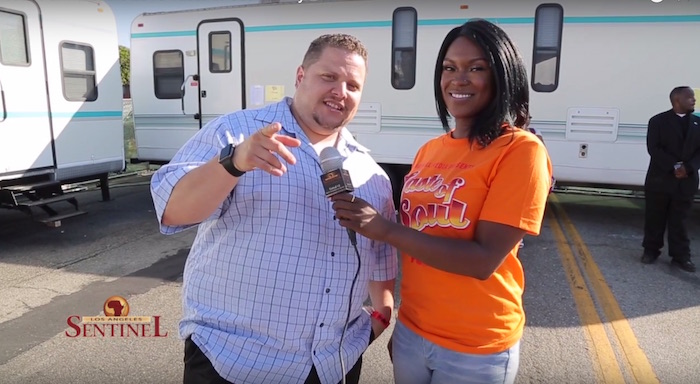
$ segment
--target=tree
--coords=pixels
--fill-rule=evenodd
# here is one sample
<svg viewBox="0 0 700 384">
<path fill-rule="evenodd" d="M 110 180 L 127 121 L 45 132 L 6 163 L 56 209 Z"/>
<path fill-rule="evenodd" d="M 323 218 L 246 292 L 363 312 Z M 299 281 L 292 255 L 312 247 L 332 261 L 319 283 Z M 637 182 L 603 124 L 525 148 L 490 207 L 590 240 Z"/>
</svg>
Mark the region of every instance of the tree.
<svg viewBox="0 0 700 384">
<path fill-rule="evenodd" d="M 130 52 L 129 48 L 119 45 L 120 60 L 121 72 L 122 85 L 130 85 Z"/>
</svg>

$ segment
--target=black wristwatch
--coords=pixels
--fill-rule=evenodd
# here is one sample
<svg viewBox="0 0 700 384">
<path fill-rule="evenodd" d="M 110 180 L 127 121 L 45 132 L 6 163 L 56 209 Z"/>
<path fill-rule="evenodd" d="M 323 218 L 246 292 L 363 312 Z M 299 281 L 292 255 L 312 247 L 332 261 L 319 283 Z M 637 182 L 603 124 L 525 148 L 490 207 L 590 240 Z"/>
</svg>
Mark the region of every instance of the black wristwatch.
<svg viewBox="0 0 700 384">
<path fill-rule="evenodd" d="M 247 172 L 237 169 L 233 163 L 233 156 L 235 151 L 235 147 L 233 144 L 229 144 L 221 150 L 219 157 L 219 162 L 224 168 L 228 173 L 235 177 L 240 177 Z"/>
</svg>

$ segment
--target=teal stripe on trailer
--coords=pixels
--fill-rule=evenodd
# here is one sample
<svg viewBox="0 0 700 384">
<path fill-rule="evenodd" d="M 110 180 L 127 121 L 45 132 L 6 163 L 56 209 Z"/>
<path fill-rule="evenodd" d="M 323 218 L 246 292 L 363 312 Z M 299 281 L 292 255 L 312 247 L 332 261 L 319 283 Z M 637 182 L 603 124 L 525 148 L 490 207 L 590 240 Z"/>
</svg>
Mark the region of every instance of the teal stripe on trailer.
<svg viewBox="0 0 700 384">
<path fill-rule="evenodd" d="M 74 113 L 68 112 L 64 112 L 52 113 L 52 117 L 58 117 L 81 118 L 87 118 L 110 117 L 123 117 L 123 111 L 79 111 Z"/>
<path fill-rule="evenodd" d="M 54 118 L 92 118 L 113 117 L 117 117 L 121 118 L 123 114 L 122 111 L 80 111 L 76 112 L 54 112 L 50 114 Z M 8 112 L 7 117 L 10 118 L 40 118 L 49 116 L 49 112 L 29 111 L 23 112 Z"/>
<path fill-rule="evenodd" d="M 192 36 L 196 36 L 196 30 L 187 30 L 185 31 L 177 31 L 159 32 L 131 33 L 131 38 L 145 38 L 166 37 L 175 37 Z"/>
<path fill-rule="evenodd" d="M 594 16 L 590 17 L 584 16 L 564 17 L 564 24 L 611 24 L 642 23 L 673 23 L 700 22 L 700 15 L 662 15 L 660 16 Z M 378 28 L 391 27 L 391 20 L 378 21 L 339 22 L 331 23 L 314 23 L 279 25 L 253 26 L 245 27 L 245 32 L 252 33 L 261 32 L 307 30 L 329 29 Z M 196 30 L 187 30 L 185 31 L 151 32 L 139 33 L 132 33 L 131 38 L 181 37 L 186 36 L 196 36 Z M 500 25 L 525 25 L 534 23 L 534 17 L 511 17 L 499 18 L 485 18 Z M 418 20 L 418 26 L 426 26 L 459 25 L 465 22 L 468 18 L 452 19 L 428 19 Z"/>
<path fill-rule="evenodd" d="M 700 22 L 700 15 L 664 15 L 662 16 L 610 16 L 588 17 L 564 17 L 564 23 L 581 24 L 610 23 L 667 23 L 690 22 Z"/>
<path fill-rule="evenodd" d="M 391 21 L 376 21 L 354 22 L 319 23 L 302 24 L 277 25 L 246 27 L 244 32 L 261 32 L 280 31 L 301 30 L 324 29 L 351 28 L 363 28 L 386 27 L 391 27 Z"/>
</svg>

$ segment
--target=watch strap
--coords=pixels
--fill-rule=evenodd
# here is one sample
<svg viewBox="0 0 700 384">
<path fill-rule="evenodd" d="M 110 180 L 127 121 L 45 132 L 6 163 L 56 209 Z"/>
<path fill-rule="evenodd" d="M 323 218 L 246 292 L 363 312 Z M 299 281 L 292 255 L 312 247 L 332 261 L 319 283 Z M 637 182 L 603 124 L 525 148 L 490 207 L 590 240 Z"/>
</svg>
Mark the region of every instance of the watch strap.
<svg viewBox="0 0 700 384">
<path fill-rule="evenodd" d="M 236 147 L 230 143 L 229 146 L 232 146 L 230 153 L 230 155 L 224 158 L 219 161 L 220 163 L 228 173 L 235 177 L 240 177 L 247 172 L 242 171 L 235 167 L 233 160 L 233 156 L 235 152 Z"/>
</svg>

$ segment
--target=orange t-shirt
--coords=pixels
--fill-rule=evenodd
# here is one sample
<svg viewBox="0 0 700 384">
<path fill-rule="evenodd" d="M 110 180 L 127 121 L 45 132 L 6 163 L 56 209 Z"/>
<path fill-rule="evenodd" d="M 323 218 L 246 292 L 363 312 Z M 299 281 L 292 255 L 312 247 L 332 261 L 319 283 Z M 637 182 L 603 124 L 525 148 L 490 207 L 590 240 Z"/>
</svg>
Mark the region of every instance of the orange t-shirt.
<svg viewBox="0 0 700 384">
<path fill-rule="evenodd" d="M 473 240 L 479 220 L 495 222 L 523 229 L 529 234 L 539 234 L 551 181 L 552 167 L 544 145 L 533 135 L 519 129 L 511 129 L 484 148 L 465 139 L 453 139 L 449 133 L 428 142 L 418 151 L 411 170 L 405 179 L 399 211 L 403 224 L 430 235 Z M 521 338 L 525 320 L 522 299 L 524 284 L 523 268 L 518 259 L 516 245 L 499 268 L 485 281 L 439 270 L 424 264 L 407 254 L 402 254 L 401 304 L 398 317 L 405 325 L 428 340 L 451 350 L 476 354 L 489 354 L 507 350 Z"/>
</svg>

